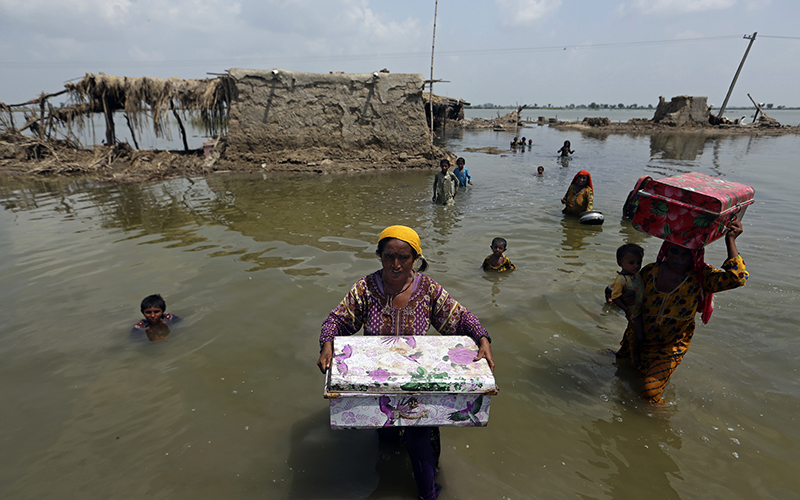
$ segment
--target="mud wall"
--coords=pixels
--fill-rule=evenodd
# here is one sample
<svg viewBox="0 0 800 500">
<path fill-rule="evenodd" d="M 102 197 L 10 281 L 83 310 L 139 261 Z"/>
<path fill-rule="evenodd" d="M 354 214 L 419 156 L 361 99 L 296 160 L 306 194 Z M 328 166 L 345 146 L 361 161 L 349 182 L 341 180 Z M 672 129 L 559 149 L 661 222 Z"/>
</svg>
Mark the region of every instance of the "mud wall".
<svg viewBox="0 0 800 500">
<path fill-rule="evenodd" d="M 286 71 L 281 69 L 269 70 L 232 69 L 228 72 L 234 83 L 234 94 L 230 109 L 226 156 L 228 160 L 275 163 L 307 163 L 323 161 L 367 163 L 428 162 L 442 151 L 430 145 L 422 96 L 423 76 L 418 74 L 394 74 L 383 72 L 364 74 L 321 74 Z"/>
<path fill-rule="evenodd" d="M 707 125 L 709 116 L 709 108 L 707 104 L 707 97 L 689 96 L 674 96 L 668 104 L 663 96 L 659 96 L 659 103 L 654 114 L 653 121 L 664 125 L 679 126 L 695 125 L 700 126 Z"/>
</svg>

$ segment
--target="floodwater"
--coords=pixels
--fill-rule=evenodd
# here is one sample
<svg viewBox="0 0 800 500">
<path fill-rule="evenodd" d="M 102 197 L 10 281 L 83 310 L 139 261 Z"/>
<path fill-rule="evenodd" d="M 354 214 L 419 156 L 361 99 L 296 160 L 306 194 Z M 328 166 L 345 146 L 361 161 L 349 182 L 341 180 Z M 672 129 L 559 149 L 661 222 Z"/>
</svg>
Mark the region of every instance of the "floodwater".
<svg viewBox="0 0 800 500">
<path fill-rule="evenodd" d="M 792 498 L 800 491 L 800 445 L 798 363 L 798 216 L 800 204 L 794 179 L 800 136 L 706 138 L 701 135 L 601 135 L 533 127 L 519 131 L 534 142 L 532 149 L 500 156 L 464 152 L 467 147 L 506 147 L 513 134 L 488 131 L 450 131 L 442 144 L 466 159 L 475 186 L 459 194 L 455 207 L 430 204 L 433 170 L 311 177 L 275 176 L 190 178 L 142 185 L 98 186 L 67 180 L 23 181 L 0 177 L 0 442 L 0 497 L 9 499 L 92 498 L 217 499 L 415 499 L 409 464 L 399 448 L 378 443 L 372 431 L 330 431 L 322 376 L 316 368 L 319 325 L 356 279 L 380 267 L 374 252 L 377 234 L 388 224 L 406 224 L 418 229 L 430 267 L 427 273 L 476 314 L 491 333 L 500 394 L 494 398 L 488 428 L 442 428 L 441 499 L 595 499 Z M 738 244 L 752 274 L 747 287 L 719 294 L 711 323 L 698 326 L 690 351 L 668 385 L 665 407 L 654 408 L 638 401 L 635 376 L 596 351 L 617 345 L 626 323 L 623 314 L 603 304 L 602 291 L 616 273 L 615 248 L 627 240 L 644 245 L 646 263 L 654 260 L 660 241 L 636 231 L 619 218 L 622 201 L 640 175 L 660 177 L 696 171 L 755 186 L 756 202 L 747 211 Z M 607 215 L 604 226 L 582 226 L 561 216 L 559 199 L 580 168 L 593 173 L 596 208 Z M 165 296 L 169 311 L 185 318 L 162 342 L 129 335 L 142 296 L 158 292 Z M 505 276 L 485 275 L 479 267 L 494 236 L 505 236 L 516 271 Z M 576 152 L 570 162 L 558 163 L 555 151 L 568 139 Z M 725 257 L 723 242 L 710 245 L 706 260 L 719 266 Z M 532 175 L 539 164 L 547 168 L 543 179 Z"/>
</svg>

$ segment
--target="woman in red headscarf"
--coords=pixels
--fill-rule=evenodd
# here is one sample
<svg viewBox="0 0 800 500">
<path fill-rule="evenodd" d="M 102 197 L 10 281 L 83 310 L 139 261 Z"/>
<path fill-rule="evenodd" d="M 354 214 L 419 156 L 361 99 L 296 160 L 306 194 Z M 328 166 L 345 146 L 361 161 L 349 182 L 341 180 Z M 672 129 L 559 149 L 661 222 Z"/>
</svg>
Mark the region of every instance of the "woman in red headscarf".
<svg viewBox="0 0 800 500">
<path fill-rule="evenodd" d="M 640 273 L 645 286 L 642 310 L 644 337 L 639 350 L 640 366 L 635 367 L 645 375 L 641 396 L 650 402 L 659 403 L 663 401 L 661 396 L 672 373 L 682 360 L 689 347 L 695 328 L 695 314 L 700 311 L 702 321 L 707 324 L 713 309 L 713 293 L 744 286 L 749 275 L 734 241 L 743 232 L 741 222 L 732 222 L 726 234 L 727 257 L 720 270 L 704 263 L 704 249 L 690 250 L 670 242 L 665 241 L 660 250 L 656 262 L 645 266 Z M 625 332 L 616 358 L 633 360 L 633 331 L 629 324 Z"/>
<path fill-rule="evenodd" d="M 593 210 L 593 187 L 590 172 L 581 169 L 574 177 L 565 195 L 561 200 L 565 207 L 562 213 L 574 215 L 579 215 L 583 212 Z"/>
</svg>

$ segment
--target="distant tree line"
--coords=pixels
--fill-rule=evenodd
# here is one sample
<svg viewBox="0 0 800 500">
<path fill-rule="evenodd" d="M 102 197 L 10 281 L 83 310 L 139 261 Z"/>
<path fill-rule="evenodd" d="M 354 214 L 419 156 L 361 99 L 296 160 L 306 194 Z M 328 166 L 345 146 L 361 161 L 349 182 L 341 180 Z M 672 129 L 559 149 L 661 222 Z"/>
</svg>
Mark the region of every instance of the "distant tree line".
<svg viewBox="0 0 800 500">
<path fill-rule="evenodd" d="M 645 108 L 652 109 L 655 107 L 651 104 L 647 105 L 641 105 L 636 104 L 626 105 L 622 103 L 616 104 L 600 104 L 593 102 L 589 105 L 583 104 L 572 104 L 561 106 L 555 106 L 551 104 L 541 105 L 537 103 L 527 106 L 527 109 L 630 109 Z M 472 109 L 514 109 L 518 106 L 510 105 L 499 105 L 491 103 L 484 103 L 484 104 L 465 106 L 465 108 Z"/>
<path fill-rule="evenodd" d="M 542 105 L 536 103 L 527 106 L 527 109 L 654 109 L 653 104 L 639 105 L 635 103 L 627 105 L 623 103 L 614 104 L 600 103 L 593 102 L 587 105 L 585 104 L 572 104 L 561 106 L 553 106 L 552 104 Z M 491 103 L 484 103 L 484 104 L 465 106 L 465 108 L 472 109 L 514 109 L 518 106 L 510 105 L 499 105 Z M 764 105 L 764 109 L 798 109 L 782 105 L 774 106 L 772 102 Z M 727 109 L 756 109 L 752 106 L 727 106 Z"/>
</svg>

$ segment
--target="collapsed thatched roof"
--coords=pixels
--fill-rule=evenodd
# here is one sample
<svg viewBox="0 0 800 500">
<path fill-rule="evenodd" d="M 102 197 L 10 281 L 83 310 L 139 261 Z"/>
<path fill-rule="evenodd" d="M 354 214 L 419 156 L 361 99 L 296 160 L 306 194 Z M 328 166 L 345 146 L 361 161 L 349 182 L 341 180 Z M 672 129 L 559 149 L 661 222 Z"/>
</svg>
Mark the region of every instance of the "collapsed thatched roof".
<svg viewBox="0 0 800 500">
<path fill-rule="evenodd" d="M 445 96 L 441 96 L 434 93 L 431 100 L 431 94 L 428 90 L 428 92 L 423 92 L 423 100 L 426 102 L 431 101 L 435 104 L 440 104 L 452 106 L 455 105 L 467 105 L 471 104 L 462 99 L 458 99 Z"/>
<path fill-rule="evenodd" d="M 217 135 L 220 120 L 227 115 L 231 92 L 230 82 L 227 77 L 209 79 L 151 78 L 147 77 L 133 78 L 88 73 L 78 82 L 65 84 L 65 88 L 69 91 L 73 105 L 58 111 L 58 118 L 63 121 L 81 120 L 90 113 L 104 112 L 111 113 L 120 110 L 124 110 L 132 126 L 141 131 L 143 127 L 143 118 L 149 116 L 153 121 L 153 129 L 157 137 L 168 134 L 167 113 L 176 108 L 185 113 L 198 113 L 210 135 Z"/>
</svg>

